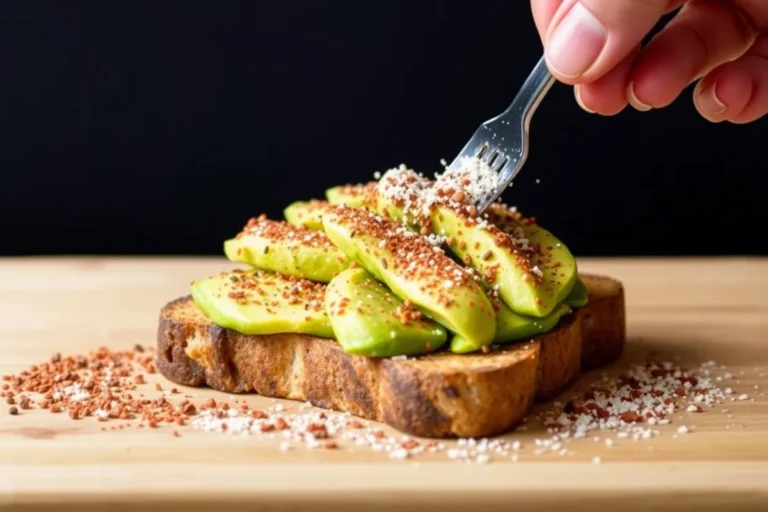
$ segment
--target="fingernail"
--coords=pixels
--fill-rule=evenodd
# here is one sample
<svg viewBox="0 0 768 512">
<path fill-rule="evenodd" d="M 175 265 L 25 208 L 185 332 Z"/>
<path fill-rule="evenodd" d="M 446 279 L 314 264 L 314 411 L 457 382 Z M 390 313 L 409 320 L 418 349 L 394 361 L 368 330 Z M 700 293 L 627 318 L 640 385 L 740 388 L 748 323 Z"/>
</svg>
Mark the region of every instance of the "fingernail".
<svg viewBox="0 0 768 512">
<path fill-rule="evenodd" d="M 714 116 L 721 115 L 726 112 L 727 106 L 718 97 L 716 93 L 716 81 L 701 90 L 698 101 L 700 108 L 706 113 Z"/>
<path fill-rule="evenodd" d="M 644 112 L 650 111 L 652 108 L 651 106 L 646 104 L 639 100 L 635 93 L 634 88 L 634 82 L 630 82 L 627 87 L 626 94 L 627 100 L 630 104 L 634 108 L 639 111 Z"/>
<path fill-rule="evenodd" d="M 607 32 L 604 26 L 582 4 L 577 2 L 554 29 L 548 38 L 548 42 L 546 46 L 546 59 L 552 70 L 566 78 L 576 78 L 588 70 L 598 58 L 606 44 Z"/>
<path fill-rule="evenodd" d="M 574 93 L 577 104 L 585 111 L 590 114 L 594 114 L 595 112 L 587 107 L 586 106 L 581 98 L 580 89 L 578 85 L 577 85 L 575 86 L 574 87 Z"/>
</svg>

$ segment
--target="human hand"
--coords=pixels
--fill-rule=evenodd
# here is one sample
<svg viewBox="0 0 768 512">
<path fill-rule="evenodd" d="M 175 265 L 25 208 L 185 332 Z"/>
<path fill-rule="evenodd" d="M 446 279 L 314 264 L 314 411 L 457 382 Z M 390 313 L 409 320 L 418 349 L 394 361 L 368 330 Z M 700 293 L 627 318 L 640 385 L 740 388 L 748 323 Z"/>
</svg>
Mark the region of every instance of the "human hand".
<svg viewBox="0 0 768 512">
<path fill-rule="evenodd" d="M 545 47 L 545 55 L 551 71 L 562 82 L 573 85 L 577 101 L 588 112 L 611 115 L 621 112 L 628 104 L 641 111 L 664 107 L 672 103 L 689 84 L 698 81 L 693 94 L 694 105 L 703 117 L 714 122 L 749 123 L 768 113 L 768 0 L 530 0 L 534 19 Z M 680 7 L 679 13 L 642 49 L 641 41 L 664 15 Z"/>
</svg>

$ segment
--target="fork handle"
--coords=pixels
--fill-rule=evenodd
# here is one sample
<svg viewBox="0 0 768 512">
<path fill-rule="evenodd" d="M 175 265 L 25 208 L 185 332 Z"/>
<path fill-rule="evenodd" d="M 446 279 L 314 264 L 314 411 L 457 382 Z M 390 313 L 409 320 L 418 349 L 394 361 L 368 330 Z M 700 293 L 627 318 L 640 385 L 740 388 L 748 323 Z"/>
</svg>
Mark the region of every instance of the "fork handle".
<svg viewBox="0 0 768 512">
<path fill-rule="evenodd" d="M 522 119 L 524 128 L 527 130 L 533 115 L 541 102 L 556 81 L 549 69 L 543 55 L 522 86 L 512 103 L 505 112 L 505 114 L 514 113 L 518 115 Z"/>
</svg>

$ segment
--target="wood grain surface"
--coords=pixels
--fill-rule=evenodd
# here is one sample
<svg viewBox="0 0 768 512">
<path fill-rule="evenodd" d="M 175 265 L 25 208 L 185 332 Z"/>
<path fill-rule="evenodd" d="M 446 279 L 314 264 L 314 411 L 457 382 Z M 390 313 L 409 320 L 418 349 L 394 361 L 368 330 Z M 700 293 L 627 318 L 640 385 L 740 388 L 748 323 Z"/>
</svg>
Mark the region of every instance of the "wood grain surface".
<svg viewBox="0 0 768 512">
<path fill-rule="evenodd" d="M 36 409 L 9 416 L 7 404 L 0 405 L 0 509 L 27 510 L 168 510 L 318 510 L 466 510 L 472 506 L 488 510 L 585 510 L 600 507 L 606 510 L 768 510 L 768 260 L 760 259 L 587 259 L 579 262 L 582 270 L 621 278 L 626 285 L 629 341 L 625 356 L 611 367 L 583 375 L 576 389 L 593 382 L 601 372 L 617 373 L 652 356 L 694 368 L 712 359 L 723 374 L 731 374 L 721 384 L 750 397 L 697 413 L 678 412 L 670 425 L 659 426 L 660 436 L 646 440 L 618 439 L 611 447 L 590 437 L 570 442 L 568 455 L 534 453 L 535 439 L 548 437 L 540 426 L 507 436 L 522 443 L 517 462 L 502 457 L 484 465 L 456 463 L 443 452 L 400 462 L 368 449 L 312 450 L 301 448 L 282 453 L 279 440 L 261 436 L 233 436 L 190 429 L 173 438 L 168 428 L 101 432 L 101 424 L 90 418 L 78 421 Z M 188 293 L 189 281 L 232 267 L 222 259 L 176 259 L 20 258 L 0 260 L 0 374 L 16 373 L 33 364 L 48 360 L 53 353 L 81 354 L 102 345 L 120 350 L 154 343 L 159 308 L 173 298 Z M 196 399 L 223 396 L 210 390 L 183 389 Z M 246 398 L 253 407 L 274 406 L 273 400 L 252 396 Z M 681 436 L 675 431 L 683 423 L 693 431 Z M 149 381 L 170 385 L 155 374 Z M 288 410 L 298 404 L 282 402 Z"/>
</svg>

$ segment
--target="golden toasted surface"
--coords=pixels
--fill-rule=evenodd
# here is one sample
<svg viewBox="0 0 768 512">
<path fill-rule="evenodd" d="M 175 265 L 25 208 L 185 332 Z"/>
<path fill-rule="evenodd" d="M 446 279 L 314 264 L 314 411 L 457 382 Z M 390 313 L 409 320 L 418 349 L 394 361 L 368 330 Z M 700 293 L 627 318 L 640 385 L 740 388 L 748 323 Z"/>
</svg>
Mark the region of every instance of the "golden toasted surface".
<svg viewBox="0 0 768 512">
<path fill-rule="evenodd" d="M 552 399 L 576 379 L 585 360 L 590 365 L 601 364 L 619 356 L 624 344 L 623 288 L 616 280 L 595 276 L 582 276 L 590 292 L 590 305 L 566 317 L 557 329 L 528 342 L 523 342 L 486 354 L 458 355 L 444 352 L 416 358 L 373 359 L 344 353 L 334 341 L 297 334 L 249 336 L 215 326 L 204 317 L 189 297 L 180 298 L 166 305 L 161 311 L 158 332 L 158 368 L 167 378 L 183 385 L 208 386 L 226 392 L 241 393 L 254 392 L 266 396 L 308 401 L 315 405 L 386 423 L 404 432 L 421 437 L 486 437 L 507 432 L 518 424 L 534 401 Z"/>
</svg>

